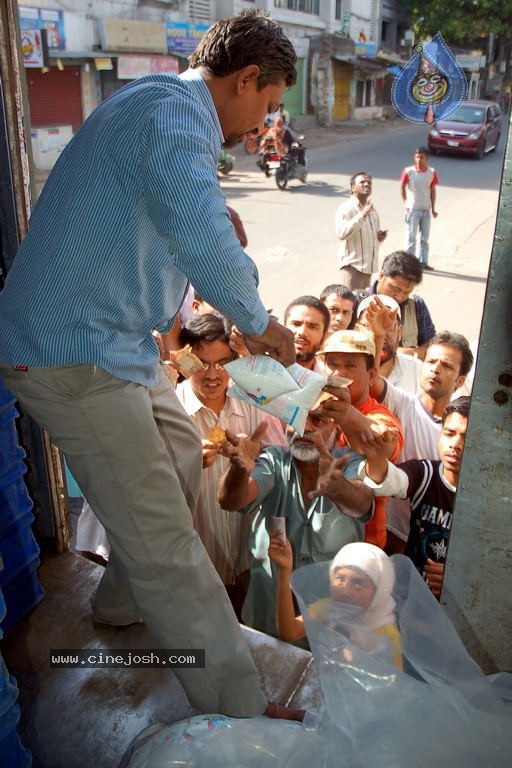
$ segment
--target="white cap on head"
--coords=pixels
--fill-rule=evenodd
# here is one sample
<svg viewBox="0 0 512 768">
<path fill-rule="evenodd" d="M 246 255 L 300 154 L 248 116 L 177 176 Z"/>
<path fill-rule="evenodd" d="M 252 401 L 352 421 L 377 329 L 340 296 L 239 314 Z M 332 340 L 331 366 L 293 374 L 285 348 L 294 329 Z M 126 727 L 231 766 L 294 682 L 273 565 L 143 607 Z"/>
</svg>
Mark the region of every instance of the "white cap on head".
<svg viewBox="0 0 512 768">
<path fill-rule="evenodd" d="M 396 300 L 389 296 L 382 294 L 378 294 L 378 298 L 382 301 L 382 303 L 390 309 L 397 311 L 397 318 L 401 323 L 401 312 L 400 307 Z M 375 295 L 373 294 L 363 299 L 359 304 L 356 311 L 356 318 L 358 319 L 362 313 L 366 310 L 373 300 Z"/>
</svg>

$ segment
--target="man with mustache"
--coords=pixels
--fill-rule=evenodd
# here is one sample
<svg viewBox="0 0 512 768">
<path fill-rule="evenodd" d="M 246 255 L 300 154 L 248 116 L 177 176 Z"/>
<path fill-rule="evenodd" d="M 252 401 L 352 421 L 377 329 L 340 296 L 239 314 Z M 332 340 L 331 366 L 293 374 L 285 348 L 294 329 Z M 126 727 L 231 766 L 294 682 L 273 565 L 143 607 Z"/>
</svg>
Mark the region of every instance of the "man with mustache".
<svg viewBox="0 0 512 768">
<path fill-rule="evenodd" d="M 228 434 L 233 446 L 230 466 L 219 482 L 218 499 L 222 508 L 254 514 L 250 544 L 253 559 L 249 588 L 241 616 L 247 625 L 276 636 L 275 620 L 277 569 L 268 556 L 270 535 L 274 527 L 273 517 L 285 518 L 286 535 L 294 549 L 294 568 L 314 562 L 332 559 L 342 545 L 363 539 L 365 523 L 371 518 L 373 507 L 372 493 L 356 476 L 360 456 L 347 449 L 332 456 L 341 429 L 324 411 L 320 405 L 309 412 L 303 437 L 294 433 L 287 449 L 271 445 L 260 453 L 260 441 L 265 429 L 260 427 L 246 440 Z"/>
</svg>

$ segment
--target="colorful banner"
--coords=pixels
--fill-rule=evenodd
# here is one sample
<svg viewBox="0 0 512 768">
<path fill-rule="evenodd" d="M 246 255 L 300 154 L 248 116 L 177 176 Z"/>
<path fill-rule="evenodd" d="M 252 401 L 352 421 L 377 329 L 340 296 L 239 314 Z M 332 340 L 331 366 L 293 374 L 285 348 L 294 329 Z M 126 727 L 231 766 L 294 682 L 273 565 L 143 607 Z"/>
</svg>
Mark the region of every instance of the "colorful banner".
<svg viewBox="0 0 512 768">
<path fill-rule="evenodd" d="M 185 22 L 177 22 L 167 21 L 166 26 L 168 52 L 178 54 L 188 54 L 193 52 L 204 34 L 210 25 L 206 24 L 196 24 Z"/>
<path fill-rule="evenodd" d="M 42 36 L 40 29 L 27 29 L 21 31 L 21 41 L 24 66 L 28 68 L 40 68 L 44 66 L 44 56 Z"/>
<path fill-rule="evenodd" d="M 49 51 L 61 51 L 65 50 L 64 15 L 61 10 L 23 6 L 19 6 L 20 29 L 23 37 L 24 30 L 36 30 L 47 29 L 47 42 Z"/>
<path fill-rule="evenodd" d="M 121 80 L 133 80 L 146 75 L 165 72 L 179 74 L 179 59 L 173 56 L 160 56 L 136 55 L 123 55 L 117 57 L 117 78 Z"/>
</svg>

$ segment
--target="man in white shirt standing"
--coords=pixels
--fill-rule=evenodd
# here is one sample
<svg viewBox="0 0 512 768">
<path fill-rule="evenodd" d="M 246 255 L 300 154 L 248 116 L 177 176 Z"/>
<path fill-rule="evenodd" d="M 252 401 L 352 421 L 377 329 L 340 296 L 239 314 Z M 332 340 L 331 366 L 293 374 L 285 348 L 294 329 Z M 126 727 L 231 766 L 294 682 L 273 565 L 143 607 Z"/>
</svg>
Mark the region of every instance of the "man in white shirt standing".
<svg viewBox="0 0 512 768">
<path fill-rule="evenodd" d="M 401 178 L 401 194 L 406 208 L 405 219 L 407 226 L 407 241 L 405 250 L 412 255 L 416 255 L 425 270 L 434 271 L 428 262 L 431 215 L 436 218 L 438 214 L 436 210 L 436 188 L 439 182 L 438 176 L 434 168 L 428 166 L 428 148 L 420 147 L 415 150 L 414 165 L 408 167 L 403 170 Z"/>
<path fill-rule="evenodd" d="M 387 237 L 387 232 L 380 229 L 379 217 L 371 202 L 372 184 L 372 177 L 362 170 L 353 175 L 350 180 L 351 197 L 338 208 L 335 217 L 336 234 L 341 242 L 338 253 L 341 281 L 351 290 L 357 290 L 369 287 L 372 274 L 378 272 L 378 252 L 379 244 Z"/>
</svg>

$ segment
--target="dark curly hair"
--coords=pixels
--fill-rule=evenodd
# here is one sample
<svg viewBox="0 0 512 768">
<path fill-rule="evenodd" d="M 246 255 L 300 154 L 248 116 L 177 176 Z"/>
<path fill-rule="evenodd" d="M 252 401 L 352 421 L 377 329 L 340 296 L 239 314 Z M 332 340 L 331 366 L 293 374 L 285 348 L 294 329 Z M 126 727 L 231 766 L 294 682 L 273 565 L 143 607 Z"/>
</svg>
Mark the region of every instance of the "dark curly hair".
<svg viewBox="0 0 512 768">
<path fill-rule="evenodd" d="M 295 66 L 297 57 L 292 44 L 276 21 L 260 10 L 250 9 L 232 17 L 218 21 L 210 27 L 189 59 L 191 69 L 203 67 L 217 77 L 224 77 L 242 69 L 248 65 L 255 64 L 261 69 L 258 78 L 258 90 L 270 84 L 275 84 L 284 79 L 287 87 L 294 85 L 297 77 Z"/>
</svg>

